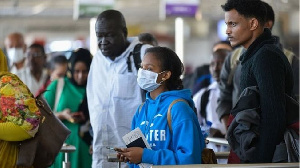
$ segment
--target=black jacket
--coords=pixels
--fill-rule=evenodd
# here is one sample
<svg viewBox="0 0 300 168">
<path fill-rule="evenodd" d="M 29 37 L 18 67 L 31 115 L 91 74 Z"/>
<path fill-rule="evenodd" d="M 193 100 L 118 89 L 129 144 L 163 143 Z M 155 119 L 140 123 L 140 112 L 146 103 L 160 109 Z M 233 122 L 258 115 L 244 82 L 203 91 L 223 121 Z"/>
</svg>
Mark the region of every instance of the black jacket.
<svg viewBox="0 0 300 168">
<path fill-rule="evenodd" d="M 286 127 L 285 94 L 292 95 L 293 83 L 293 75 L 291 67 L 286 57 L 280 48 L 276 44 L 278 43 L 277 38 L 272 37 L 269 29 L 265 29 L 264 33 L 257 38 L 249 47 L 245 53 L 240 58 L 242 67 L 241 72 L 240 89 L 243 90 L 250 86 L 258 86 L 260 93 L 261 116 L 259 130 L 260 135 L 257 140 L 257 145 L 253 157 L 249 162 L 258 163 L 263 162 L 267 163 L 271 162 L 276 145 L 283 139 L 283 135 Z"/>
</svg>

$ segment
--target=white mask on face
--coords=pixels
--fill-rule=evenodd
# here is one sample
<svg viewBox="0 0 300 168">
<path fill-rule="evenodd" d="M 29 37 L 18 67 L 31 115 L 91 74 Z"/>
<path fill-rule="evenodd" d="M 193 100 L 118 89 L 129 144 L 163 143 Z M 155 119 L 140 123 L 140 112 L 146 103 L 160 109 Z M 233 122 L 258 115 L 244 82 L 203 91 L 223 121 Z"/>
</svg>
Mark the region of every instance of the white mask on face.
<svg viewBox="0 0 300 168">
<path fill-rule="evenodd" d="M 156 73 L 151 71 L 145 70 L 140 68 L 138 71 L 138 75 L 137 80 L 138 85 L 143 89 L 149 92 L 150 92 L 158 88 L 161 84 L 162 83 L 156 83 L 158 75 L 164 72 Z"/>
<path fill-rule="evenodd" d="M 8 57 L 11 63 L 17 63 L 23 60 L 24 57 L 25 59 L 25 54 L 23 53 L 23 49 L 21 48 L 9 48 L 7 51 Z"/>
</svg>

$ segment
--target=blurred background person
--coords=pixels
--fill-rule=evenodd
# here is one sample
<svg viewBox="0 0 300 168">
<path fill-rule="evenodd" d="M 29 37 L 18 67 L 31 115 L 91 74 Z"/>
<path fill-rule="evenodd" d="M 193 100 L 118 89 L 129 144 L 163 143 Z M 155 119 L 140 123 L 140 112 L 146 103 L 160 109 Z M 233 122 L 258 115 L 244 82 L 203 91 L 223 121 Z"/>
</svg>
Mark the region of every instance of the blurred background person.
<svg viewBox="0 0 300 168">
<path fill-rule="evenodd" d="M 211 61 L 209 66 L 209 70 L 212 77 L 211 80 L 211 84 L 207 87 L 205 87 L 200 90 L 193 96 L 193 100 L 195 104 L 197 111 L 197 117 L 199 122 L 202 127 L 207 127 L 207 121 L 212 123 L 210 127 L 208 136 L 210 137 L 225 138 L 226 129 L 224 125 L 219 121 L 218 116 L 216 112 L 217 105 L 217 101 L 220 92 L 218 87 L 218 83 L 220 80 L 220 73 L 225 59 L 230 53 L 230 51 L 226 49 L 217 49 L 212 55 Z M 213 143 L 207 143 L 207 147 L 212 149 L 216 152 L 220 152 L 229 151 L 227 147 L 222 145 L 217 145 Z M 218 160 L 218 163 L 227 163 L 227 160 Z"/>
<path fill-rule="evenodd" d="M 148 33 L 142 33 L 138 35 L 138 37 L 139 41 L 143 44 L 149 44 L 153 46 L 158 46 L 158 43 L 156 39 L 152 34 Z"/>
<path fill-rule="evenodd" d="M 215 52 L 220 49 L 224 49 L 230 51 L 234 50 L 233 49 L 233 47 L 231 46 L 229 41 L 227 40 L 223 40 L 219 41 L 215 43 L 214 44 L 212 50 L 212 52 Z"/>
<path fill-rule="evenodd" d="M 193 95 L 203 88 L 208 87 L 211 83 L 211 78 L 212 80 L 211 74 L 209 68 L 210 65 L 208 64 L 204 64 L 204 65 L 197 67 L 194 73 L 193 74 L 191 81 L 192 83 L 192 93 Z M 224 49 L 228 51 L 232 51 L 233 49 L 230 44 L 229 41 L 222 41 L 222 40 L 215 43 L 214 44 L 212 48 L 212 52 L 214 52 L 220 49 Z"/>
<path fill-rule="evenodd" d="M 63 55 L 57 55 L 59 56 L 52 57 L 47 67 L 48 67 L 48 76 L 46 82 L 40 88 L 36 94 L 36 96 L 43 92 L 51 82 L 59 78 L 64 78 L 67 72 L 68 66 L 68 62 L 67 58 Z"/>
<path fill-rule="evenodd" d="M 10 72 L 15 74 L 18 72 L 24 71 L 25 64 L 26 58 L 26 49 L 27 47 L 25 43 L 24 38 L 22 34 L 17 32 L 15 32 L 10 34 L 6 37 L 4 42 L 7 55 Z"/>
<path fill-rule="evenodd" d="M 91 168 L 92 158 L 89 152 L 89 145 L 83 140 L 79 134 L 81 123 L 85 123 L 88 119 L 84 113 L 84 111 L 78 111 L 83 108 L 82 106 L 83 103 L 87 106 L 87 103 L 84 103 L 85 98 L 86 100 L 86 90 L 87 78 L 92 58 L 91 53 L 86 49 L 80 48 L 74 51 L 73 51 L 69 60 L 69 66 L 68 77 L 67 77 L 53 81 L 47 88 L 48 91 L 44 93 L 44 97 L 55 112 L 56 116 L 72 131 L 65 143 L 76 147 L 76 151 L 70 154 L 70 160 L 72 167 L 85 168 Z M 61 152 L 56 158 L 55 163 L 51 166 L 54 168 L 62 168 L 62 161 L 64 161 L 64 156 Z M 61 94 L 56 96 L 57 90 L 61 90 Z M 64 84 L 59 84 L 62 80 Z M 57 102 L 57 105 L 54 103 Z"/>
<path fill-rule="evenodd" d="M 33 95 L 36 95 L 40 87 L 44 84 L 47 79 L 47 69 L 45 68 L 46 62 L 46 56 L 45 51 L 43 46 L 39 44 L 33 44 L 28 48 L 27 57 L 27 65 L 24 69 L 24 71 L 20 71 L 15 73 L 27 86 L 29 88 Z"/>
</svg>

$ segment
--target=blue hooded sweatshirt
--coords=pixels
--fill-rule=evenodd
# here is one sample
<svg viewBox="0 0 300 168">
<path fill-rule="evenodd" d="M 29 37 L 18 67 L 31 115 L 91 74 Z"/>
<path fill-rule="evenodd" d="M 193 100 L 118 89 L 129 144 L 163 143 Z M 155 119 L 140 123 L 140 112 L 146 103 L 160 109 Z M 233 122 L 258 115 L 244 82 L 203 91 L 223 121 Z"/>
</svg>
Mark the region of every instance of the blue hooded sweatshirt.
<svg viewBox="0 0 300 168">
<path fill-rule="evenodd" d="M 139 127 L 146 138 L 152 149 L 144 149 L 142 157 L 142 163 L 147 163 L 155 165 L 171 165 L 194 164 L 201 164 L 201 153 L 205 145 L 204 139 L 195 113 L 191 107 L 195 107 L 192 99 L 190 90 L 185 89 L 183 90 L 176 90 L 163 92 L 154 100 L 151 98 L 149 93 L 147 93 L 145 103 L 137 111 L 132 122 L 132 129 Z M 171 123 L 173 132 L 170 131 L 167 120 L 167 113 L 169 105 L 176 99 L 185 99 L 189 104 L 189 106 L 186 102 L 180 101 L 173 105 L 171 111 Z M 138 167 L 138 165 L 131 164 L 131 167 Z"/>
</svg>

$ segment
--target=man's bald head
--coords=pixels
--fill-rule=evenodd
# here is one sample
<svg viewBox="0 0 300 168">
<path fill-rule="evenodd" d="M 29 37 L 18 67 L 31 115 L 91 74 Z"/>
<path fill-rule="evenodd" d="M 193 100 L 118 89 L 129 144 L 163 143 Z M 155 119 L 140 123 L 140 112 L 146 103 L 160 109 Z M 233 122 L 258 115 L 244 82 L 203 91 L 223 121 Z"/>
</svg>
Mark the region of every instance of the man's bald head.
<svg viewBox="0 0 300 168">
<path fill-rule="evenodd" d="M 106 22 L 108 21 L 113 22 L 115 26 L 121 28 L 124 33 L 125 33 L 125 34 L 127 38 L 128 33 L 127 31 L 126 22 L 124 17 L 122 13 L 116 10 L 107 10 L 103 12 L 98 15 L 97 20 L 98 24 L 101 24 L 102 22 Z"/>
<path fill-rule="evenodd" d="M 5 47 L 8 48 L 23 48 L 25 44 L 24 38 L 22 34 L 17 32 L 16 32 L 9 34 L 5 39 Z"/>
<path fill-rule="evenodd" d="M 12 63 L 17 63 L 24 62 L 25 58 L 26 46 L 24 38 L 22 34 L 17 32 L 15 32 L 10 34 L 6 37 L 4 42 L 7 53 L 7 57 L 8 55 L 10 65 L 14 64 Z"/>
<path fill-rule="evenodd" d="M 128 32 L 127 31 L 126 23 L 124 17 L 121 12 L 114 10 L 107 10 L 99 14 L 95 26 L 95 30 L 98 43 L 98 46 L 101 51 L 103 55 L 108 57 L 112 60 L 121 55 L 126 49 L 129 45 L 129 43 L 127 39 Z"/>
</svg>

